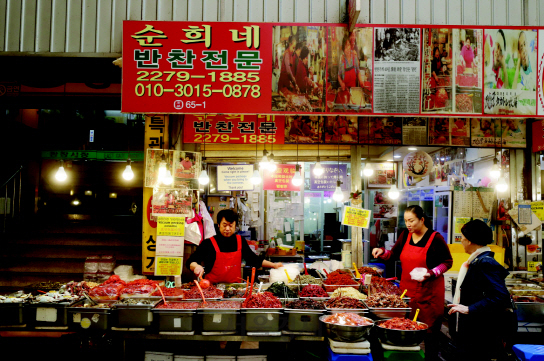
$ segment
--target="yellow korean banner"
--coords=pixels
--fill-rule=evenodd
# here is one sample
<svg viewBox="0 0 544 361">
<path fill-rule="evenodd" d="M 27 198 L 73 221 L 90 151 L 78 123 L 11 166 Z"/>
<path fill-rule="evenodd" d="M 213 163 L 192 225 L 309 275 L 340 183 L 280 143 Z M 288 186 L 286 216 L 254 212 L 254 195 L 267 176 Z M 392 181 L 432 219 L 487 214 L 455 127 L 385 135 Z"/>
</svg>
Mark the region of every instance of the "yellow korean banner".
<svg viewBox="0 0 544 361">
<path fill-rule="evenodd" d="M 171 257 L 155 256 L 155 271 L 154 276 L 177 276 L 181 275 L 182 268 L 183 262 L 183 257 Z"/>
<path fill-rule="evenodd" d="M 454 233 L 459 234 L 461 234 L 461 230 L 464 225 L 470 221 L 470 217 L 454 217 Z"/>
<path fill-rule="evenodd" d="M 159 216 L 157 222 L 157 236 L 166 236 L 183 237 L 184 235 L 185 221 L 185 217 L 175 217 Z"/>
<path fill-rule="evenodd" d="M 369 228 L 369 223 L 371 215 L 371 211 L 363 209 L 352 207 L 344 207 L 344 211 L 342 224 L 345 225 L 364 228 Z"/>
<path fill-rule="evenodd" d="M 542 262 L 541 261 L 535 262 L 536 261 L 531 261 L 529 262 L 528 263 L 528 271 L 531 272 L 537 272 L 537 267 L 540 266 L 540 267 L 542 266 Z"/>
<path fill-rule="evenodd" d="M 544 201 L 539 201 L 535 202 L 531 202 L 531 209 L 534 214 L 539 218 L 539 220 L 544 222 Z"/>
</svg>

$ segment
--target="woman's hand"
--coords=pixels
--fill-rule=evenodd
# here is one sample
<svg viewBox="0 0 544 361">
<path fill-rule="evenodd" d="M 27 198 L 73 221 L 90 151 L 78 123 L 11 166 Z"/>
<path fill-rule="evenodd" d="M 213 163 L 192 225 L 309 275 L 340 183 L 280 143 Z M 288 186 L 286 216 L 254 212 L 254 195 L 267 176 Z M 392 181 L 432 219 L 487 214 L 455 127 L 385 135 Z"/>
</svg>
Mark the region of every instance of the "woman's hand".
<svg viewBox="0 0 544 361">
<path fill-rule="evenodd" d="M 193 270 L 194 274 L 198 277 L 202 277 L 204 273 L 204 269 L 201 265 L 197 265 Z"/>
<path fill-rule="evenodd" d="M 422 277 L 424 278 L 420 281 L 417 282 L 423 283 L 424 282 L 432 276 L 430 272 L 429 271 Z"/>
<path fill-rule="evenodd" d="M 467 314 L 469 313 L 469 309 L 468 306 L 466 306 L 459 304 L 449 304 L 446 306 L 450 307 L 448 314 L 459 313 L 463 314 Z"/>
<path fill-rule="evenodd" d="M 380 258 L 378 257 L 384 253 L 384 250 L 380 248 L 374 248 L 372 251 L 372 256 L 375 258 Z"/>
<path fill-rule="evenodd" d="M 273 268 L 276 269 L 281 268 L 279 267 L 283 267 L 283 264 L 281 262 L 277 262 L 276 264 L 275 262 Z"/>
</svg>

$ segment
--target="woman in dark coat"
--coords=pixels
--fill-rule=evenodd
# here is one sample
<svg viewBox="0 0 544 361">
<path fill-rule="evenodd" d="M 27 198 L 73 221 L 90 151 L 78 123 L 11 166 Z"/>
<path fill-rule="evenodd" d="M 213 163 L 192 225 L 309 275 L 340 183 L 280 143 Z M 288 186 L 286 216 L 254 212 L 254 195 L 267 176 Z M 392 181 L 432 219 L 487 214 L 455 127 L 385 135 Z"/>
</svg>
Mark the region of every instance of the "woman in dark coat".
<svg viewBox="0 0 544 361">
<path fill-rule="evenodd" d="M 491 229 L 482 220 L 473 220 L 464 225 L 461 230 L 463 235 L 461 241 L 466 253 L 470 254 L 468 261 L 463 264 L 459 273 L 453 304 L 448 305 L 450 309 L 449 314 L 459 313 L 457 325 L 450 325 L 457 328 L 452 333 L 457 334 L 457 341 L 462 351 L 464 361 L 473 360 L 479 360 L 502 359 L 506 354 L 503 344 L 503 337 L 508 326 L 514 324 L 515 316 L 509 294 L 504 281 L 509 272 L 494 259 L 494 254 L 488 246 L 493 240 Z"/>
</svg>

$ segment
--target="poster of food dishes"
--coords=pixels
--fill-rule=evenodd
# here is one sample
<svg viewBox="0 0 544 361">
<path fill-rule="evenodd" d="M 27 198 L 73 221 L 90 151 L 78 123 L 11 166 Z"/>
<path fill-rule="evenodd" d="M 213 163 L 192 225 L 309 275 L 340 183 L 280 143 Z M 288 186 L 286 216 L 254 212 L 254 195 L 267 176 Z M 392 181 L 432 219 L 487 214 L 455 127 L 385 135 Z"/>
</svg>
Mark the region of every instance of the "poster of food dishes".
<svg viewBox="0 0 544 361">
<path fill-rule="evenodd" d="M 500 146 L 500 133 L 501 123 L 500 119 L 490 118 L 471 118 L 471 146 L 476 147 L 496 147 Z"/>
<path fill-rule="evenodd" d="M 325 117 L 323 133 L 324 134 L 323 138 L 325 143 L 330 143 L 334 144 L 343 143 L 355 144 L 358 143 L 358 117 L 354 116 L 348 116 L 340 115 L 338 116 L 329 116 Z"/>
<path fill-rule="evenodd" d="M 420 85 L 420 28 L 374 28 L 374 95 L 373 113 L 419 113 Z"/>
<path fill-rule="evenodd" d="M 394 181 L 396 177 L 396 165 L 392 162 L 385 163 L 369 163 L 372 168 L 374 172 L 368 179 L 368 188 L 390 188 Z"/>
<path fill-rule="evenodd" d="M 536 109 L 537 53 L 537 29 L 486 29 L 484 33 L 484 114 L 514 115 L 536 115 Z"/>
<path fill-rule="evenodd" d="M 470 119 L 464 118 L 429 118 L 429 145 L 463 146 L 470 146 Z"/>
<path fill-rule="evenodd" d="M 395 145 L 402 143 L 402 118 L 392 117 L 359 117 L 359 144 L 372 144 Z"/>
<path fill-rule="evenodd" d="M 192 191 L 188 190 L 168 189 L 161 189 L 155 188 L 153 193 L 152 204 L 152 216 L 168 215 L 174 217 L 192 217 Z"/>
<path fill-rule="evenodd" d="M 372 81 L 373 77 L 372 58 L 372 28 L 357 27 L 349 34 L 347 27 L 332 26 L 328 28 L 327 46 L 328 54 L 327 91 L 327 107 L 329 112 L 367 113 L 372 111 L 372 98 L 373 92 Z"/>
<path fill-rule="evenodd" d="M 325 112 L 325 101 L 327 54 L 326 27 L 318 26 L 273 26 L 273 59 L 272 82 L 272 111 L 299 112 Z"/>
<path fill-rule="evenodd" d="M 300 116 L 296 115 L 294 116 L 286 116 L 285 121 L 285 144 L 309 144 L 322 142 L 320 138 L 324 135 L 323 130 L 324 116 Z"/>
<path fill-rule="evenodd" d="M 202 168 L 201 161 L 201 152 L 193 152 L 169 150 L 157 149 L 147 149 L 146 160 L 145 183 L 145 187 L 160 188 L 195 189 L 199 189 L 198 180 Z"/>
<path fill-rule="evenodd" d="M 526 148 L 526 119 L 520 118 L 508 118 L 506 119 L 502 119 L 501 124 L 501 134 L 499 134 L 500 138 L 502 142 L 502 147 L 513 148 Z"/>
</svg>

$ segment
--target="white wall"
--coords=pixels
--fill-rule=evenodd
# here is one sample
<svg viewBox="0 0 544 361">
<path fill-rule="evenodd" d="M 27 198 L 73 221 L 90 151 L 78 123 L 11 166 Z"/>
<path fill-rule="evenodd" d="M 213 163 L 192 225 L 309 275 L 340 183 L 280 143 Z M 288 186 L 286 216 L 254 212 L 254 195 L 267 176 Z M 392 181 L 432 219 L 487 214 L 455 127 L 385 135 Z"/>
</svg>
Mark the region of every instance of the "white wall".
<svg viewBox="0 0 544 361">
<path fill-rule="evenodd" d="M 338 23 L 343 21 L 346 10 L 346 0 L 0 0 L 0 52 L 19 53 L 39 53 L 44 55 L 54 52 L 57 56 L 68 52 L 72 56 L 119 56 L 121 52 L 122 20 L 205 21 L 272 22 L 321 22 Z M 540 0 L 361 0 L 362 8 L 358 22 L 376 24 L 438 24 L 461 25 L 528 25 L 538 26 L 544 24 L 544 1 Z"/>
</svg>

